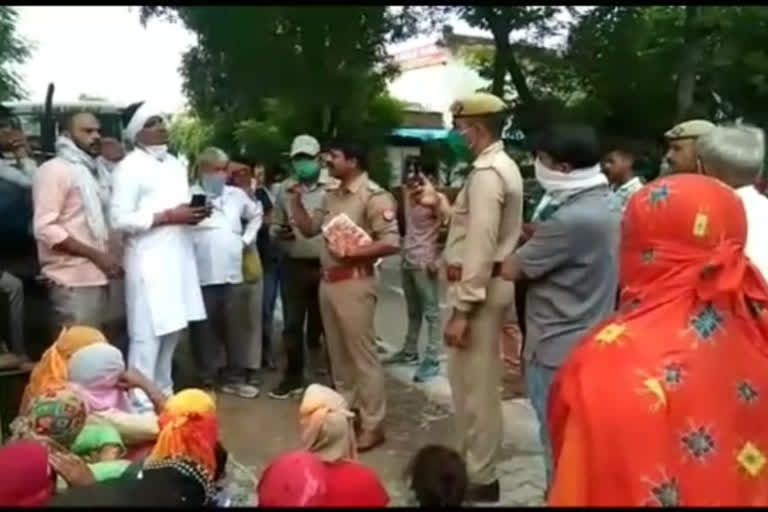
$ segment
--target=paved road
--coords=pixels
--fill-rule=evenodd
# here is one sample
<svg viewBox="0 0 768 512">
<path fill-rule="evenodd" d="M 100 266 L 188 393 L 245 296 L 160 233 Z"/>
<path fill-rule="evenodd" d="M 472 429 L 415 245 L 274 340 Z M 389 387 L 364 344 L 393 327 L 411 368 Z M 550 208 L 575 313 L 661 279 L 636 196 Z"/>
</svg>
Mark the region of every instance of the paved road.
<svg viewBox="0 0 768 512">
<path fill-rule="evenodd" d="M 377 471 L 389 491 L 393 505 L 407 505 L 411 498 L 403 478 L 403 472 L 409 460 L 420 447 L 430 443 L 452 445 L 454 441 L 452 433 L 453 426 L 450 415 L 450 396 L 445 379 L 439 377 L 427 386 L 415 385 L 410 382 L 410 368 L 389 368 L 388 389 L 387 443 L 374 451 L 362 455 L 362 461 Z M 238 461 L 254 471 L 257 476 L 270 459 L 283 452 L 298 447 L 297 402 L 271 400 L 264 391 L 259 399 L 247 400 L 222 395 L 218 397 L 223 439 Z M 500 473 L 502 489 L 502 506 L 529 506 L 542 504 L 544 470 L 529 407 L 525 403 L 507 402 L 505 406 L 506 434 Z M 401 343 L 406 327 L 405 308 L 399 287 L 399 278 L 395 261 L 385 261 L 381 268 L 380 299 L 377 308 L 376 327 L 379 334 L 387 343 L 394 346 Z M 275 384 L 277 374 L 266 375 L 265 391 Z"/>
</svg>

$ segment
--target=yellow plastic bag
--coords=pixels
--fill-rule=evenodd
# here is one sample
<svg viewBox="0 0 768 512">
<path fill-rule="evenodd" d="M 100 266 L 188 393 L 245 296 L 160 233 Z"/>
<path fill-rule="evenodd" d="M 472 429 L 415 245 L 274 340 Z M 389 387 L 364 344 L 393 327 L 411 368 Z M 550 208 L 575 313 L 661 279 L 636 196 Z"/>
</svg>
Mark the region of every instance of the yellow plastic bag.
<svg viewBox="0 0 768 512">
<path fill-rule="evenodd" d="M 245 282 L 257 282 L 262 278 L 263 272 L 262 264 L 258 252 L 255 248 L 247 247 L 249 248 L 244 248 L 243 257 L 243 278 Z"/>
</svg>

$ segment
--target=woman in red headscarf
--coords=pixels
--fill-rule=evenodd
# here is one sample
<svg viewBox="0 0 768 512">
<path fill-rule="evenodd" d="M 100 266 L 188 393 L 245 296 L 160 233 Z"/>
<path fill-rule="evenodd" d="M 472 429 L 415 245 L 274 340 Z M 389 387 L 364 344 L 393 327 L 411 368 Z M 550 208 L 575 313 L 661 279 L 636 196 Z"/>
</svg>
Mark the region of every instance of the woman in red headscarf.
<svg viewBox="0 0 768 512">
<path fill-rule="evenodd" d="M 549 505 L 604 506 L 768 506 L 768 313 L 768 288 L 762 276 L 743 254 L 747 229 L 744 209 L 738 196 L 716 180 L 698 175 L 674 175 L 651 183 L 635 194 L 628 205 L 624 219 L 621 258 L 622 299 L 619 314 L 598 328 L 576 349 L 556 377 L 549 406 L 550 428 L 555 464 L 555 479 L 549 495 Z"/>
<path fill-rule="evenodd" d="M 49 462 L 49 449 L 44 445 L 34 441 L 17 441 L 0 448 L 0 507 L 37 507 L 44 506 L 55 493 L 55 474 Z"/>
</svg>

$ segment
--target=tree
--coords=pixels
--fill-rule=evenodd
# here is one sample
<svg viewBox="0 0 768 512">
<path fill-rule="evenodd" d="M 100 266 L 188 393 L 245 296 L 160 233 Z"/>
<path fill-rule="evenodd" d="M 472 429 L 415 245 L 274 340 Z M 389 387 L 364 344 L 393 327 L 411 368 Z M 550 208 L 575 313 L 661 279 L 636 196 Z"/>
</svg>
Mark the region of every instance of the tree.
<svg viewBox="0 0 768 512">
<path fill-rule="evenodd" d="M 396 72 L 386 52 L 386 44 L 409 37 L 429 19 L 421 14 L 426 8 L 408 6 L 397 10 L 380 6 L 241 6 L 228 8 L 195 6 L 141 8 L 144 22 L 152 16 L 163 16 L 179 20 L 198 35 L 198 44 L 183 56 L 182 71 L 185 91 L 195 112 L 203 119 L 215 125 L 214 138 L 229 136 L 228 147 L 274 155 L 278 143 L 285 152 L 285 141 L 300 133 L 310 133 L 323 140 L 336 136 L 355 136 L 376 143 L 398 123 L 400 106 L 386 95 L 386 80 Z"/>
<path fill-rule="evenodd" d="M 16 25 L 18 14 L 14 8 L 7 6 L 0 6 L 0 101 L 4 101 L 21 99 L 25 94 L 20 78 L 15 67 L 26 61 L 30 54 L 30 44 L 16 34 Z"/>
<path fill-rule="evenodd" d="M 520 58 L 520 50 L 533 46 L 513 43 L 510 38 L 514 32 L 525 31 L 536 40 L 552 34 L 564 27 L 555 18 L 567 8 L 560 6 L 461 6 L 447 8 L 452 10 L 472 27 L 490 31 L 493 37 L 495 50 L 493 54 L 491 93 L 504 98 L 506 76 L 508 72 L 516 94 L 515 103 L 517 107 L 518 124 L 525 131 L 530 132 L 541 124 L 543 108 L 532 88 Z"/>
</svg>

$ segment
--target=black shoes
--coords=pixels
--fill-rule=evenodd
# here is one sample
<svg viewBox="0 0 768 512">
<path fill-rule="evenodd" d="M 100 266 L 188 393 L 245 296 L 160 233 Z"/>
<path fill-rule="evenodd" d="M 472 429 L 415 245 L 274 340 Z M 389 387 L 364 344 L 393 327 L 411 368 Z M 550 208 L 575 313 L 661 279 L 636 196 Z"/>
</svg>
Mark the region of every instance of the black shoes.
<svg viewBox="0 0 768 512">
<path fill-rule="evenodd" d="M 499 481 L 495 480 L 494 482 L 482 485 L 480 484 L 471 484 L 467 490 L 466 501 L 470 502 L 491 503 L 495 503 L 499 501 L 500 497 L 500 488 Z"/>
<path fill-rule="evenodd" d="M 301 395 L 304 390 L 304 383 L 295 379 L 283 379 L 276 388 L 269 392 L 268 397 L 275 399 L 282 400 Z"/>
</svg>

